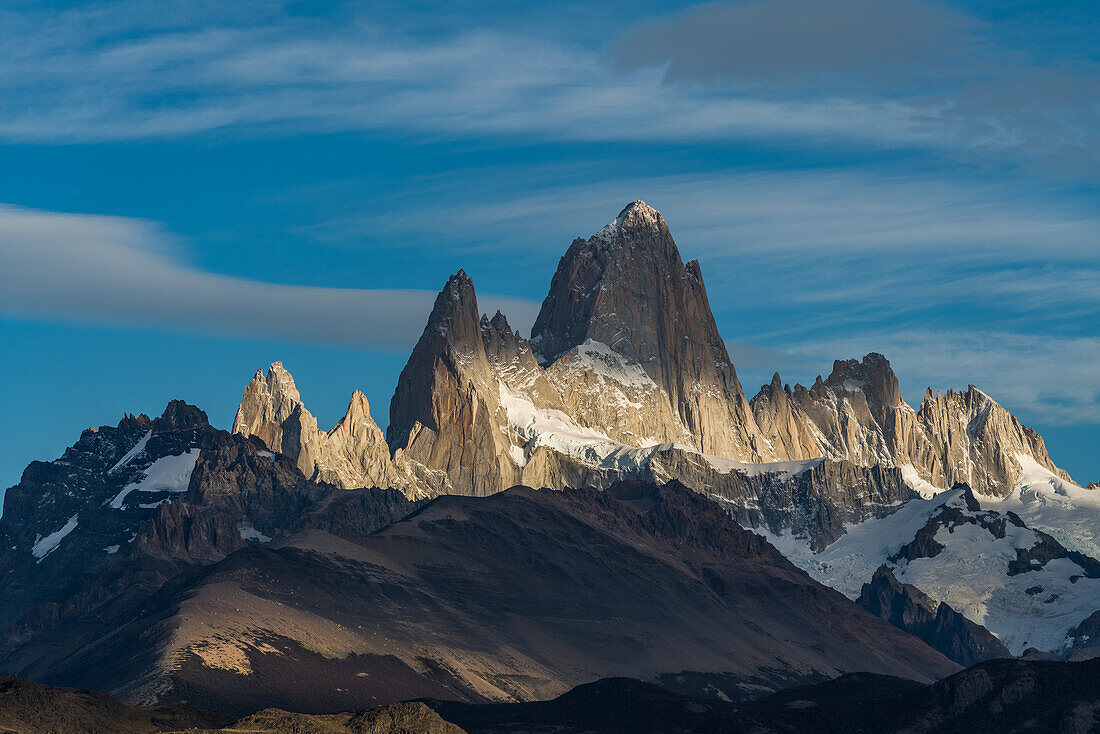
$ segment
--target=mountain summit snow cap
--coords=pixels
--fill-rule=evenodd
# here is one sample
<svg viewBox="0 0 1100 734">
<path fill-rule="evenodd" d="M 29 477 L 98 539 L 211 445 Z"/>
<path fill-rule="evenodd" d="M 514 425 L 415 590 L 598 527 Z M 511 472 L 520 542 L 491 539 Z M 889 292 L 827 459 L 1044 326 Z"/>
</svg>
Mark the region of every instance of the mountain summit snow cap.
<svg viewBox="0 0 1100 734">
<path fill-rule="evenodd" d="M 594 239 L 607 240 L 613 239 L 615 235 L 621 233 L 625 230 L 650 229 L 654 231 L 667 230 L 667 225 L 659 212 L 640 199 L 629 204 L 621 211 L 617 217 L 602 228 L 594 235 Z"/>
</svg>

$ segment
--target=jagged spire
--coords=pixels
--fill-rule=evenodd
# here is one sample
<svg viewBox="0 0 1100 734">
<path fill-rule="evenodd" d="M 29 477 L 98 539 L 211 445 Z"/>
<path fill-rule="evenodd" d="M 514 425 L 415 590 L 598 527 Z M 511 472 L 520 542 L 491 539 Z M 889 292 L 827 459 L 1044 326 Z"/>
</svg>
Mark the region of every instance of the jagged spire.
<svg viewBox="0 0 1100 734">
<path fill-rule="evenodd" d="M 437 429 L 431 400 L 436 362 L 442 358 L 451 359 L 456 352 L 484 362 L 483 327 L 489 325 L 479 313 L 473 282 L 462 269 L 451 276 L 437 297 L 425 328 L 400 375 L 390 406 L 390 424 L 387 430 L 387 438 L 391 446 L 398 446 L 407 439 L 409 430 L 417 423 Z"/>
<path fill-rule="evenodd" d="M 426 326 L 417 347 L 433 345 L 431 349 L 439 349 L 438 345 L 444 343 L 459 346 L 471 347 L 480 341 L 480 320 L 473 280 L 461 269 L 450 277 L 444 287 L 437 296 Z"/>
</svg>

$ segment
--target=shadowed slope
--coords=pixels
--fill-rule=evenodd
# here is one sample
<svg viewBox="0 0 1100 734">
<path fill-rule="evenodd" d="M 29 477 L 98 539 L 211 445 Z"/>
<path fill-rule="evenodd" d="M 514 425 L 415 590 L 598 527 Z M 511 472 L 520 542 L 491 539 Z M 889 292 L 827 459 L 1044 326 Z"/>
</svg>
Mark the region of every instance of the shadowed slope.
<svg viewBox="0 0 1100 734">
<path fill-rule="evenodd" d="M 544 699 L 605 675 L 656 679 L 687 670 L 710 674 L 726 696 L 742 698 L 748 693 L 863 669 L 928 681 L 958 669 L 946 658 L 808 578 L 759 537 L 742 529 L 715 504 L 677 484 L 623 483 L 607 489 L 555 491 L 515 488 L 488 498 L 440 497 L 410 516 L 369 536 L 347 540 L 314 529 L 270 548 L 247 548 L 189 580 L 167 587 L 114 633 L 89 641 L 80 653 L 48 667 L 50 682 L 104 685 L 132 700 L 186 700 L 208 708 L 240 713 L 262 706 L 308 711 L 332 711 L 423 696 L 471 701 Z"/>
</svg>

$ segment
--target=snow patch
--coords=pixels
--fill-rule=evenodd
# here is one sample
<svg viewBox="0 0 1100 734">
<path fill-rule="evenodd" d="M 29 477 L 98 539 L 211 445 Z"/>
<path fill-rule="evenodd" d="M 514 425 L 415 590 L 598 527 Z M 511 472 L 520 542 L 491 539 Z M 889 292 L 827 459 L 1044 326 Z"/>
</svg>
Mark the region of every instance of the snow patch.
<svg viewBox="0 0 1100 734">
<path fill-rule="evenodd" d="M 903 464 L 896 467 L 901 471 L 903 479 L 908 486 L 919 494 L 924 499 L 931 499 L 945 490 L 940 488 L 921 478 L 916 469 L 912 464 Z"/>
<path fill-rule="evenodd" d="M 521 447 L 512 444 L 509 449 L 512 460 L 520 467 L 525 466 L 527 460 L 524 451 Z"/>
<path fill-rule="evenodd" d="M 109 555 L 112 555 L 118 552 L 120 548 L 120 545 L 115 545 L 111 545 L 104 548 L 103 547 L 103 551 Z"/>
<path fill-rule="evenodd" d="M 941 527 L 934 538 L 945 549 L 934 557 L 904 562 L 894 571 L 899 580 L 916 586 L 933 598 L 945 602 L 969 619 L 983 625 L 999 638 L 1014 655 L 1020 655 L 1029 647 L 1056 653 L 1063 648 L 1067 630 L 1077 625 L 1100 607 L 1100 579 L 1086 578 L 1082 568 L 1069 559 L 1053 559 L 1040 568 L 1011 576 L 1007 574 L 1008 564 L 1017 559 L 1017 549 L 1032 547 L 1038 540 L 1033 530 L 1006 524 L 1004 538 L 996 539 L 986 528 L 963 522 L 951 528 Z"/>
<path fill-rule="evenodd" d="M 612 381 L 622 386 L 652 389 L 657 389 L 657 385 L 652 380 L 640 364 L 620 354 L 604 343 L 590 339 L 575 348 L 579 365 L 587 371 Z"/>
<path fill-rule="evenodd" d="M 1006 499 L 981 497 L 982 511 L 967 510 L 962 489 L 941 491 L 933 497 L 909 500 L 891 515 L 848 526 L 844 535 L 819 553 L 811 551 L 809 539 L 788 534 L 777 535 L 760 528 L 756 529 L 791 561 L 819 581 L 855 600 L 878 566 L 887 563 L 901 582 L 912 584 L 937 601 L 944 602 L 974 622 L 984 625 L 1017 656 L 1030 647 L 1057 653 L 1066 646 L 1066 632 L 1100 608 L 1100 579 L 1089 579 L 1082 568 L 1069 559 L 1053 559 L 1040 568 L 1010 576 L 1009 564 L 1017 559 L 1017 549 L 1032 547 L 1038 539 L 1033 527 L 1047 532 L 1069 547 L 1073 546 L 1048 529 L 1056 525 L 1066 536 L 1096 527 L 1100 512 L 1100 496 L 1059 479 L 1032 461 L 1025 468 L 1023 500 L 1019 491 Z M 1029 527 L 1024 529 L 1006 521 L 1002 539 L 981 525 L 966 522 L 938 529 L 934 540 L 944 547 L 936 556 L 889 564 L 889 560 L 946 504 L 973 516 L 1005 517 L 1008 509 L 1018 513 Z M 1074 497 L 1074 504 L 1067 504 L 1067 495 Z M 1049 527 L 1039 527 L 1042 519 Z"/>
<path fill-rule="evenodd" d="M 241 539 L 247 542 L 254 541 L 263 544 L 270 542 L 273 539 L 253 527 L 250 521 L 246 520 L 242 520 L 237 526 Z"/>
<path fill-rule="evenodd" d="M 177 493 L 185 492 L 201 450 L 194 448 L 180 455 L 163 457 L 157 460 L 145 470 L 143 478 L 124 487 L 108 505 L 114 509 L 122 509 L 124 502 L 129 494 L 136 490 L 147 492 L 163 491 Z"/>
<path fill-rule="evenodd" d="M 139 454 L 144 450 L 152 434 L 152 430 L 148 430 L 144 435 L 129 452 L 128 452 L 113 466 L 106 473 L 111 474 L 124 467 Z"/>
<path fill-rule="evenodd" d="M 539 409 L 529 400 L 511 392 L 502 381 L 497 381 L 501 405 L 505 411 L 509 422 L 520 436 L 537 446 L 545 445 L 559 452 L 588 463 L 598 464 L 611 453 L 623 446 L 597 430 L 580 426 L 562 411 L 553 409 Z"/>
<path fill-rule="evenodd" d="M 657 452 L 678 449 L 704 460 L 717 471 L 724 473 L 738 471 L 753 477 L 769 473 L 779 474 L 786 479 L 811 469 L 821 463 L 824 459 L 756 464 L 738 462 L 700 453 L 690 446 L 678 443 L 654 443 L 647 439 L 641 447 L 619 443 L 600 431 L 579 425 L 561 410 L 538 408 L 528 399 L 512 392 L 504 382 L 498 380 L 500 402 L 513 429 L 526 441 L 529 448 L 545 446 L 593 467 L 611 470 L 634 471 L 644 468 Z M 513 457 L 521 467 L 517 454 L 518 447 L 513 446 L 511 450 Z"/>
<path fill-rule="evenodd" d="M 66 523 L 58 530 L 43 537 L 36 534 L 36 540 L 31 549 L 32 554 L 37 558 L 36 563 L 40 563 L 43 559 L 57 548 L 63 539 L 78 527 L 78 515 L 74 515 L 68 519 Z"/>
<path fill-rule="evenodd" d="M 888 557 L 897 553 L 903 545 L 907 544 L 928 521 L 932 514 L 949 501 L 962 497 L 963 489 L 945 491 L 931 499 L 913 499 L 901 505 L 898 510 L 887 516 L 847 526 L 845 534 L 819 553 L 812 552 L 808 538 L 785 534 L 777 535 L 759 527 L 753 531 L 762 535 L 790 560 L 816 580 L 839 591 L 852 599 L 857 598 L 863 585 L 871 580 L 874 572 Z"/>
</svg>

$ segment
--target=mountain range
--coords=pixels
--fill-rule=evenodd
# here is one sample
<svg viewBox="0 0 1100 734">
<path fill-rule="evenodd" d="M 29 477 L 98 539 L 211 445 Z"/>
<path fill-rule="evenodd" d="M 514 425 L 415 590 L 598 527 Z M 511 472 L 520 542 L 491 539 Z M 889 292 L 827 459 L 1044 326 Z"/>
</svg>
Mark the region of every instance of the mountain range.
<svg viewBox="0 0 1100 734">
<path fill-rule="evenodd" d="M 89 429 L 55 462 L 32 462 L 5 496 L 0 526 L 0 670 L 53 685 L 98 688 L 133 704 L 191 704 L 237 717 L 268 707 L 321 714 L 424 698 L 476 703 L 549 699 L 602 677 L 636 677 L 680 694 L 743 701 L 787 687 L 862 673 L 900 677 L 927 684 L 982 661 L 1013 656 L 1089 659 L 1100 618 L 1100 497 L 1053 464 L 1041 437 L 981 390 L 927 392 L 918 408 L 906 404 L 888 360 L 878 353 L 842 360 L 809 388 L 775 377 L 750 398 L 738 378 L 710 308 L 699 262 L 684 263 L 661 214 L 636 201 L 592 237 L 573 241 L 558 265 L 529 339 L 513 330 L 504 314 L 480 314 L 472 280 L 461 270 L 447 281 L 399 378 L 383 432 L 362 392 L 353 391 L 345 416 L 327 432 L 307 409 L 289 372 L 277 361 L 247 384 L 230 432 L 213 428 L 200 408 L 174 400 L 158 418 L 128 414 L 116 425 Z"/>
</svg>

